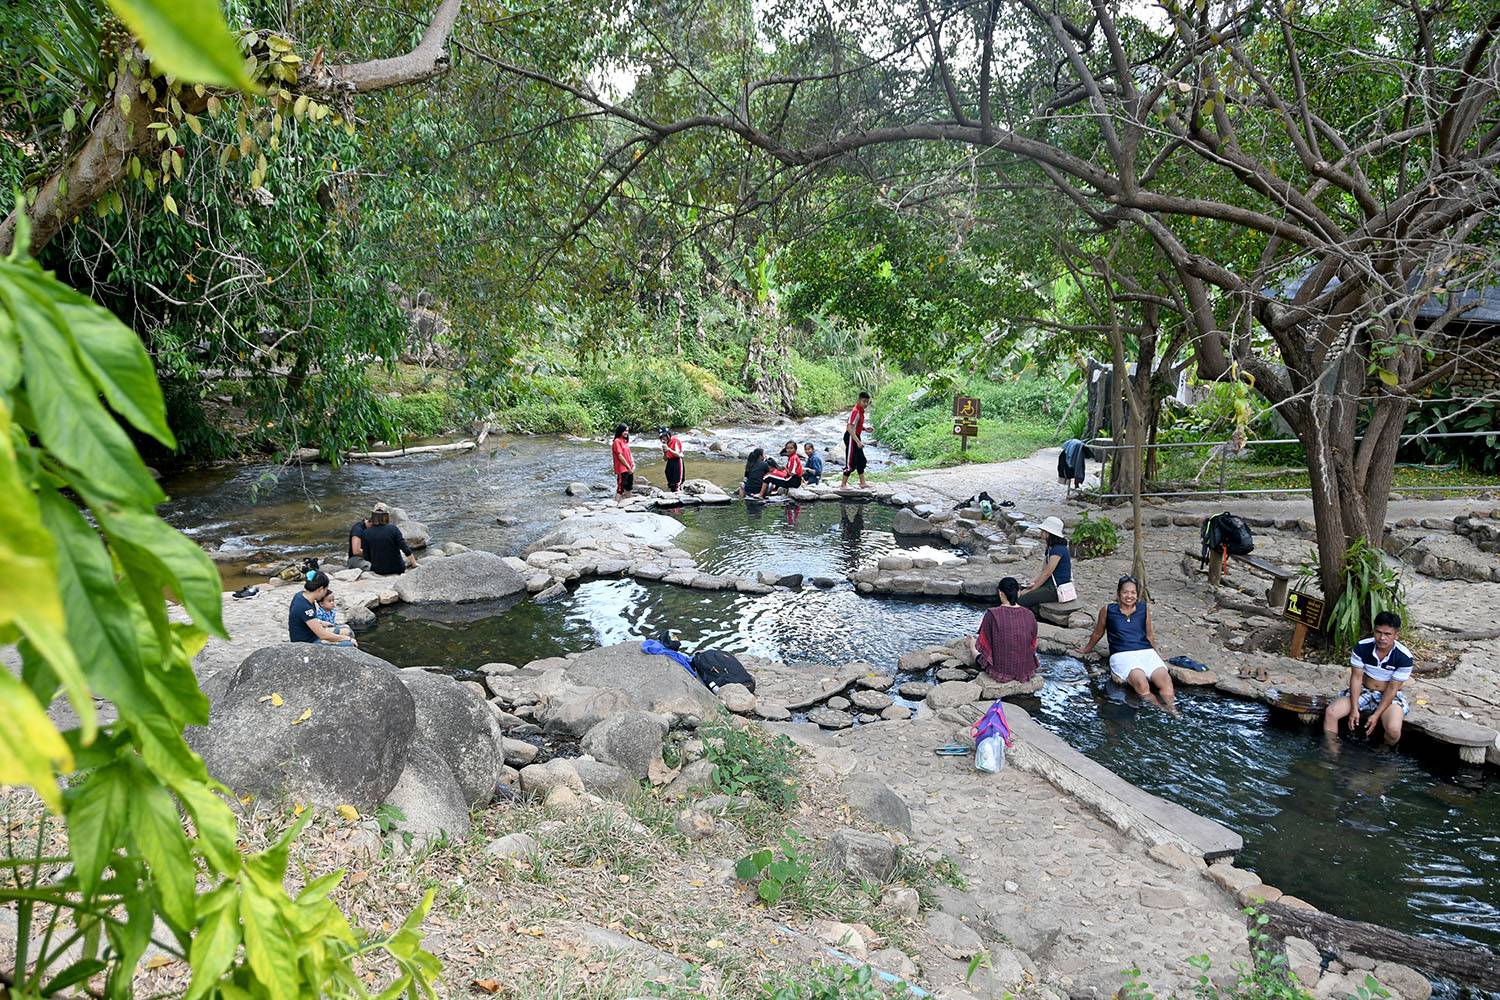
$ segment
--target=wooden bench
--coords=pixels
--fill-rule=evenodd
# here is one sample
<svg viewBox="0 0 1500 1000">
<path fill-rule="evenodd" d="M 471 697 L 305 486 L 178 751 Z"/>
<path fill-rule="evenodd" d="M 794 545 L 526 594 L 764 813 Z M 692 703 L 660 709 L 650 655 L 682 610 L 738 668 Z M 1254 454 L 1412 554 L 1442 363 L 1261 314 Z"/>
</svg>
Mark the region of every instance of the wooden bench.
<svg viewBox="0 0 1500 1000">
<path fill-rule="evenodd" d="M 1290 583 L 1297 573 L 1253 555 L 1238 555 L 1230 554 L 1229 558 L 1238 561 L 1253 570 L 1269 576 L 1272 582 L 1265 595 L 1269 607 L 1274 611 L 1280 611 L 1285 607 Z M 1218 586 L 1222 578 L 1223 564 L 1223 553 L 1211 553 L 1208 566 L 1208 579 L 1210 586 Z M 1201 552 L 1187 551 L 1187 556 L 1194 560 L 1201 560 Z"/>
</svg>

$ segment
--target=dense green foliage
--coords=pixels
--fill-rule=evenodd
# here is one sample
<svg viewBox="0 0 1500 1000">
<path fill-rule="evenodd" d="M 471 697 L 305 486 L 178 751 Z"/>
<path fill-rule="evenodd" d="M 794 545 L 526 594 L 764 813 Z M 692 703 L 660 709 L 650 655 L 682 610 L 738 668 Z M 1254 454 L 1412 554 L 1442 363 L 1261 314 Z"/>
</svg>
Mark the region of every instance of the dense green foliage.
<svg viewBox="0 0 1500 1000">
<path fill-rule="evenodd" d="M 728 795 L 752 794 L 777 810 L 785 811 L 795 805 L 798 799 L 795 764 L 799 752 L 788 736 L 772 734 L 758 727 L 735 728 L 727 724 L 715 724 L 704 732 L 704 758 L 715 765 L 713 781 L 716 788 Z"/>
<path fill-rule="evenodd" d="M 1080 559 L 1087 559 L 1105 556 L 1114 552 L 1119 543 L 1118 532 L 1113 522 L 1107 517 L 1094 517 L 1084 512 L 1075 526 L 1070 539 L 1073 553 Z"/>
<path fill-rule="evenodd" d="M 1349 546 L 1341 571 L 1342 583 L 1338 598 L 1326 613 L 1323 631 L 1340 655 L 1347 653 L 1359 640 L 1371 634 L 1374 617 L 1382 611 L 1392 611 L 1401 617 L 1404 628 L 1413 624 L 1404 585 L 1399 574 L 1393 569 L 1379 549 L 1361 539 Z M 1316 557 L 1313 553 L 1301 566 L 1301 583 L 1306 584 L 1319 575 Z"/>
</svg>

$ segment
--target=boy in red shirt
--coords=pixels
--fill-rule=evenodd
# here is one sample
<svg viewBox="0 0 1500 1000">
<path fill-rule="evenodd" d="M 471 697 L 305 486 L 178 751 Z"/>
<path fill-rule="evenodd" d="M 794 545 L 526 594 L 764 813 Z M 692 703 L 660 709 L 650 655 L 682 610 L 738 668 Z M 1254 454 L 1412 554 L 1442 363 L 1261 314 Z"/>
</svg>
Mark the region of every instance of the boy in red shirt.
<svg viewBox="0 0 1500 1000">
<path fill-rule="evenodd" d="M 616 427 L 611 447 L 614 472 L 617 478 L 617 501 L 633 490 L 633 476 L 635 465 L 629 446 L 629 431 L 627 425 L 621 424 Z"/>
<path fill-rule="evenodd" d="M 865 475 L 867 464 L 863 446 L 863 434 L 865 423 L 865 415 L 871 399 L 867 392 L 860 392 L 857 404 L 851 412 L 844 435 L 846 448 L 845 461 L 845 470 L 842 477 L 841 488 L 847 488 L 851 473 L 858 473 L 860 489 L 867 489 Z"/>
</svg>

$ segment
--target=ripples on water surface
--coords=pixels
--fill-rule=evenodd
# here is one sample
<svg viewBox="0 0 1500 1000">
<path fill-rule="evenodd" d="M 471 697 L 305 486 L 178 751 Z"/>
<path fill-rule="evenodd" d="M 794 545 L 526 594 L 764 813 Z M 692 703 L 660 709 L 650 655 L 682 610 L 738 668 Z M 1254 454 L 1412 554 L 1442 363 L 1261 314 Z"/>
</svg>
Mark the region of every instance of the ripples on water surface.
<svg viewBox="0 0 1500 1000">
<path fill-rule="evenodd" d="M 1340 916 L 1500 947 L 1500 810 L 1492 783 L 1435 766 L 1412 755 L 1343 740 L 1330 750 L 1318 728 L 1279 724 L 1263 705 L 1179 688 L 1182 717 L 1174 720 L 1155 710 L 1134 708 L 1094 693 L 1078 660 L 1046 657 L 1050 683 L 1040 696 L 1036 719 L 1130 782 L 1235 828 L 1246 840 L 1241 861 L 1268 882 Z"/>
</svg>

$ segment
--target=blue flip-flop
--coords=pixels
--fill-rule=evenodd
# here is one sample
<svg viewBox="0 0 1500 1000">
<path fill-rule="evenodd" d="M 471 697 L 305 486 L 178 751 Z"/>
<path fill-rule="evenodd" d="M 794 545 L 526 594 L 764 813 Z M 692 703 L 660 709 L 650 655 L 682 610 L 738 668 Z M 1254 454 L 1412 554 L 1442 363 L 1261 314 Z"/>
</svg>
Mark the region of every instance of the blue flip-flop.
<svg viewBox="0 0 1500 1000">
<path fill-rule="evenodd" d="M 950 744 L 937 748 L 932 752 L 940 756 L 966 756 L 971 752 L 971 748 L 960 744 Z"/>
<path fill-rule="evenodd" d="M 1191 658 L 1184 655 L 1171 657 L 1167 662 L 1188 669 L 1201 672 L 1205 672 L 1209 670 L 1207 666 Z"/>
</svg>

